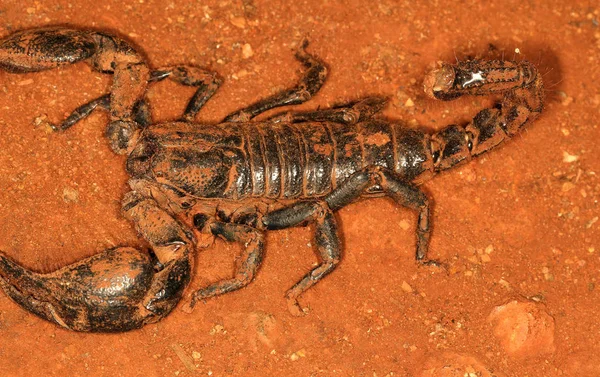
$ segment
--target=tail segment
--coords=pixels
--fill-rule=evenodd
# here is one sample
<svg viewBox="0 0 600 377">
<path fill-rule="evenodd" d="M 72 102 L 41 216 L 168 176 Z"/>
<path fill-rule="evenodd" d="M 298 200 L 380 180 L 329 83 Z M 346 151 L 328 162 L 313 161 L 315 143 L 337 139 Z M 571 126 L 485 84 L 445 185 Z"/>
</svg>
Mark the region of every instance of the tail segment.
<svg viewBox="0 0 600 377">
<path fill-rule="evenodd" d="M 530 62 L 490 61 L 475 61 L 460 62 L 456 65 L 444 65 L 439 69 L 432 71 L 426 78 L 424 84 L 425 92 L 431 97 L 442 100 L 452 100 L 466 94 L 473 95 L 487 95 L 497 93 L 505 93 L 499 106 L 482 110 L 466 126 L 450 125 L 431 136 L 431 145 L 435 171 L 445 170 L 461 162 L 488 151 L 515 135 L 523 127 L 537 118 L 543 110 L 544 92 L 542 80 L 535 67 Z"/>
</svg>

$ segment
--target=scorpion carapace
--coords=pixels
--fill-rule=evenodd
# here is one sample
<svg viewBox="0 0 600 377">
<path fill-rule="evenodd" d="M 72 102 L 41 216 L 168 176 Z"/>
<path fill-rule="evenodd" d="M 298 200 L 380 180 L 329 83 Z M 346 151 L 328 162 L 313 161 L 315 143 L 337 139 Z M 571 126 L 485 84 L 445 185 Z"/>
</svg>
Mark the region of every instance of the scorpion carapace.
<svg viewBox="0 0 600 377">
<path fill-rule="evenodd" d="M 429 199 L 417 186 L 437 173 L 496 147 L 538 116 L 543 108 L 543 83 L 534 66 L 527 62 L 493 61 L 469 61 L 443 66 L 427 75 L 424 89 L 433 99 L 450 100 L 465 95 L 504 94 L 499 105 L 480 111 L 466 126 L 450 125 L 433 134 L 376 116 L 387 102 L 380 98 L 367 98 L 344 106 L 308 112 L 288 111 L 257 122 L 252 118 L 272 108 L 306 102 L 322 87 L 328 70 L 317 58 L 305 52 L 304 42 L 295 55 L 307 70 L 296 86 L 258 102 L 226 117 L 223 123 L 210 125 L 191 122 L 195 115 L 215 91 L 220 82 L 216 75 L 190 66 L 151 71 L 139 54 L 124 41 L 104 33 L 56 28 L 20 32 L 0 41 L 0 67 L 13 72 L 34 71 L 83 60 L 90 62 L 112 58 L 108 64 L 115 76 L 112 92 L 78 108 L 57 130 L 65 130 L 97 108 L 111 111 L 111 124 L 126 122 L 134 126 L 107 132 L 114 151 L 128 153 L 127 166 L 132 190 L 123 199 L 123 215 L 132 220 L 142 237 L 150 243 L 149 253 L 126 247 L 113 248 L 49 274 L 33 273 L 0 252 L 0 285 L 12 299 L 36 315 L 75 331 L 127 331 L 164 318 L 179 302 L 191 278 L 194 253 L 207 236 L 240 243 L 243 251 L 232 278 L 218 281 L 192 293 L 187 308 L 192 309 L 197 301 L 242 288 L 254 278 L 264 256 L 264 231 L 313 224 L 320 262 L 285 294 L 292 314 L 304 314 L 297 298 L 335 268 L 342 256 L 335 211 L 363 197 L 384 195 L 417 212 L 416 259 L 421 264 L 437 264 L 427 258 L 431 221 Z M 144 96 L 147 83 L 167 77 L 175 77 L 176 82 L 199 87 L 180 121 L 152 124 Z M 111 53 L 115 48 L 136 58 L 125 64 L 120 54 Z M 131 64 L 142 67 L 148 74 L 134 75 Z M 133 83 L 130 88 L 119 80 L 127 74 Z M 116 99 L 122 94 L 128 101 Z"/>
</svg>

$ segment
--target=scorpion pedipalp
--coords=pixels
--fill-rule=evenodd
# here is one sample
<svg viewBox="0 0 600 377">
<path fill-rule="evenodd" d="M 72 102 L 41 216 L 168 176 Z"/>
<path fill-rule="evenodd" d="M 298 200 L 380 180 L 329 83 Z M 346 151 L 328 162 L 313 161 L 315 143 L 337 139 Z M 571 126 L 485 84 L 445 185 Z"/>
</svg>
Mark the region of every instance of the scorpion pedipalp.
<svg viewBox="0 0 600 377">
<path fill-rule="evenodd" d="M 54 131 L 66 130 L 98 108 L 109 110 L 110 120 L 106 133 L 113 151 L 119 154 L 126 153 L 131 142 L 130 138 L 137 129 L 151 123 L 150 114 L 144 112 L 145 108 L 138 106 L 145 103 L 145 95 L 148 83 L 162 80 L 166 78 L 183 85 L 198 88 L 186 107 L 183 117 L 184 121 L 191 121 L 205 103 L 219 87 L 221 80 L 215 73 L 191 66 L 174 66 L 151 71 L 144 56 L 135 49 L 132 44 L 120 37 L 99 31 L 74 29 L 62 27 L 49 27 L 21 31 L 0 39 L 0 69 L 12 73 L 37 72 L 80 62 L 86 62 L 98 72 L 114 74 L 111 93 L 95 99 L 79 107 L 58 125 L 49 124 Z"/>
<path fill-rule="evenodd" d="M 192 262 L 190 249 L 194 245 L 187 230 L 167 213 L 156 206 L 152 199 L 142 197 L 133 192 L 126 196 L 123 210 L 126 216 L 133 220 L 140 232 L 149 242 L 157 260 L 153 260 L 148 253 L 128 247 L 113 248 L 77 262 L 50 273 L 44 274 L 31 271 L 0 252 L 0 287 L 19 305 L 42 318 L 72 330 L 94 332 L 121 332 L 141 327 L 148 323 L 155 322 L 167 315 L 177 305 L 190 279 Z"/>
</svg>

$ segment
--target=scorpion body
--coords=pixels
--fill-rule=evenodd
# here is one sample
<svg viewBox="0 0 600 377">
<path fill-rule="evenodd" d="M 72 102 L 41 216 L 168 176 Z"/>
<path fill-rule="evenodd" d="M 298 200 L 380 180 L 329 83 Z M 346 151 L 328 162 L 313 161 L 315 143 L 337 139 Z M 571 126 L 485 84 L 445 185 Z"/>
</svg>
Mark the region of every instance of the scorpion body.
<svg viewBox="0 0 600 377">
<path fill-rule="evenodd" d="M 463 95 L 504 94 L 498 106 L 480 111 L 467 125 L 451 125 L 431 134 L 399 122 L 375 117 L 387 101 L 380 98 L 368 98 L 336 108 L 305 112 L 288 111 L 257 122 L 253 118 L 272 108 L 306 102 L 322 87 L 328 71 L 318 59 L 304 51 L 305 42 L 295 55 L 307 70 L 296 87 L 276 94 L 230 115 L 220 124 L 197 124 L 190 121 L 214 92 L 220 81 L 215 74 L 187 66 L 151 71 L 129 89 L 117 85 L 119 75 L 132 71 L 130 66 L 115 66 L 113 91 L 78 108 L 57 130 L 65 130 L 99 107 L 111 111 L 111 124 L 127 123 L 127 127 L 108 127 L 107 136 L 115 153 L 128 153 L 126 166 L 132 190 L 124 197 L 122 210 L 152 247 L 149 253 L 123 247 L 111 249 L 50 274 L 33 273 L 0 252 L 0 285 L 17 303 L 41 317 L 75 331 L 127 331 L 161 319 L 178 304 L 191 278 L 194 252 L 201 244 L 200 239 L 205 236 L 241 243 L 243 251 L 232 278 L 217 281 L 193 293 L 186 307 L 191 310 L 199 300 L 240 289 L 252 281 L 264 257 L 264 231 L 313 224 L 315 228 L 315 246 L 321 261 L 285 294 L 292 314 L 304 314 L 297 298 L 334 269 L 341 259 L 341 244 L 334 212 L 363 197 L 387 195 L 399 205 L 417 211 L 416 258 L 421 264 L 439 264 L 427 258 L 431 218 L 429 200 L 418 186 L 438 172 L 464 162 L 501 144 L 537 117 L 543 109 L 543 84 L 534 66 L 526 62 L 492 61 L 468 61 L 440 67 L 425 77 L 425 92 L 435 99 L 450 100 Z M 0 42 L 0 67 L 12 71 L 31 71 L 17 46 L 26 46 L 34 39 L 51 40 L 55 34 L 69 34 L 52 60 L 73 62 L 105 54 L 101 44 L 93 43 L 89 55 L 81 54 L 77 42 L 82 38 L 113 38 L 95 32 L 54 29 L 42 29 L 18 33 Z M 180 121 L 153 124 L 140 88 L 167 77 L 198 88 Z M 119 90 L 136 101 L 115 104 L 114 92 Z M 114 108 L 122 108 L 121 115 L 115 116 Z M 72 51 L 82 58 L 69 59 Z M 143 59 L 134 64 L 148 67 Z"/>
</svg>

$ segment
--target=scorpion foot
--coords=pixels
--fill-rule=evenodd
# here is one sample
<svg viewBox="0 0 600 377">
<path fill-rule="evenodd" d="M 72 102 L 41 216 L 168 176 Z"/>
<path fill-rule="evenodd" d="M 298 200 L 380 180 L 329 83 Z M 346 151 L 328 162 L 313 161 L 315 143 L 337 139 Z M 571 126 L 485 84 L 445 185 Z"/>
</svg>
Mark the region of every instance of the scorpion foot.
<svg viewBox="0 0 600 377">
<path fill-rule="evenodd" d="M 286 298 L 289 312 L 294 316 L 296 317 L 300 317 L 304 316 L 309 313 L 309 309 L 307 308 L 303 308 L 298 301 L 296 297 L 293 297 L 289 295 L 286 295 Z"/>
<path fill-rule="evenodd" d="M 420 260 L 418 261 L 420 265 L 425 266 L 430 266 L 443 269 L 446 270 L 448 270 L 448 268 L 446 264 L 438 260 L 434 259 L 427 259 L 425 260 Z"/>
</svg>

